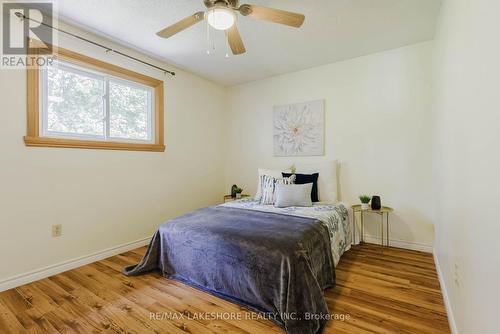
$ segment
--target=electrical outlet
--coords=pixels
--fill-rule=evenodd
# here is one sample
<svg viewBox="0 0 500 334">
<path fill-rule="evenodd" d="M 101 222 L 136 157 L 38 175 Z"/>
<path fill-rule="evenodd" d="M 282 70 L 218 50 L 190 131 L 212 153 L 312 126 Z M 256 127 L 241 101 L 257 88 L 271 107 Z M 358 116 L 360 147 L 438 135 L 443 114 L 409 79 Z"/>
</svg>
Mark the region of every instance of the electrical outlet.
<svg viewBox="0 0 500 334">
<path fill-rule="evenodd" d="M 62 225 L 60 224 L 55 224 L 57 225 L 52 225 L 52 237 L 60 237 L 62 234 Z"/>
<path fill-rule="evenodd" d="M 453 274 L 454 278 L 454 282 L 456 286 L 460 286 L 460 268 L 458 263 L 456 262 L 455 261 L 454 268 L 454 272 Z"/>
</svg>

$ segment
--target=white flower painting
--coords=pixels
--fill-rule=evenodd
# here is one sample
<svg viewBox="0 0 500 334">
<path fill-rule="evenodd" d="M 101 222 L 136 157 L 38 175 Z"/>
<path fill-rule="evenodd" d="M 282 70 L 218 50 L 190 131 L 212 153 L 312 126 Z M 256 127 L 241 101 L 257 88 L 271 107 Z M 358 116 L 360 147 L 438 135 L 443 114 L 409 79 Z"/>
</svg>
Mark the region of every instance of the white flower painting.
<svg viewBox="0 0 500 334">
<path fill-rule="evenodd" d="M 324 155 L 324 100 L 278 106 L 274 106 L 274 156 L 313 156 Z"/>
</svg>

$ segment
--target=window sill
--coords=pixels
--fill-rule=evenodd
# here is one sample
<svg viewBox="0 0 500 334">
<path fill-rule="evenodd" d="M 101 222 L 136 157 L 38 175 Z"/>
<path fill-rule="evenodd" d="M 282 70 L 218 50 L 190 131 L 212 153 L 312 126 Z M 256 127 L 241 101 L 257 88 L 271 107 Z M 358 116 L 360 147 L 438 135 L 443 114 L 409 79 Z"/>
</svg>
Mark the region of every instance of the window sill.
<svg viewBox="0 0 500 334">
<path fill-rule="evenodd" d="M 36 147 L 72 148 L 87 149 L 116 150 L 129 151 L 138 151 L 161 152 L 165 152 L 165 145 L 153 144 L 127 143 L 116 142 L 100 141 L 65 139 L 42 137 L 34 137 L 24 136 L 25 146 Z"/>
</svg>

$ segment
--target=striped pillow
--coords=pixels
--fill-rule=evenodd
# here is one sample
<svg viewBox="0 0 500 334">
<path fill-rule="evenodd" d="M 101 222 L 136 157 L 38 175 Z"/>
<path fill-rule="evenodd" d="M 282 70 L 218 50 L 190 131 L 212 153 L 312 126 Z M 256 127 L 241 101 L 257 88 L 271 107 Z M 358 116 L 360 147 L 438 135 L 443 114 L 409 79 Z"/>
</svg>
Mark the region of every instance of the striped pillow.
<svg viewBox="0 0 500 334">
<path fill-rule="evenodd" d="M 276 178 L 271 176 L 265 175 L 260 176 L 261 186 L 261 193 L 260 204 L 267 205 L 273 205 L 275 202 L 275 192 L 276 184 L 286 184 L 284 185 L 294 184 L 296 176 L 292 174 L 290 177 L 280 178 Z"/>
</svg>

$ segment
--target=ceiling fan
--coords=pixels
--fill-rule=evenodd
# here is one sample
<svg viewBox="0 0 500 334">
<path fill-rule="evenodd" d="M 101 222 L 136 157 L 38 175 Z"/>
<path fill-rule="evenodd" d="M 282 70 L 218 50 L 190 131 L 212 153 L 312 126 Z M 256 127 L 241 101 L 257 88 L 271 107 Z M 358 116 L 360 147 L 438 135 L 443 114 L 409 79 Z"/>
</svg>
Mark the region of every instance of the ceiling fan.
<svg viewBox="0 0 500 334">
<path fill-rule="evenodd" d="M 168 38 L 180 32 L 205 19 L 211 27 L 217 30 L 222 30 L 226 31 L 228 43 L 234 55 L 244 54 L 246 50 L 236 25 L 237 11 L 242 15 L 255 19 L 268 21 L 293 27 L 301 27 L 305 19 L 304 15 L 282 10 L 258 6 L 247 4 L 239 5 L 239 0 L 202 0 L 207 8 L 205 12 L 201 11 L 185 18 L 172 25 L 165 28 L 156 34 L 163 38 Z"/>
</svg>

